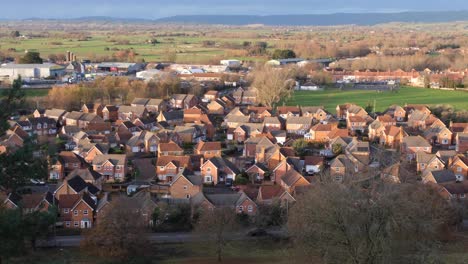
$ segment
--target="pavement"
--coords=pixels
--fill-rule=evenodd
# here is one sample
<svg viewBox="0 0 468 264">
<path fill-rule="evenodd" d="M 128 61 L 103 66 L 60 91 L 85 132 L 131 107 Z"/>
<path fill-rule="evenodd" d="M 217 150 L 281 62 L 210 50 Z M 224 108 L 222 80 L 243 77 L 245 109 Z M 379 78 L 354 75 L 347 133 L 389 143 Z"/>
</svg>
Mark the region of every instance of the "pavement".
<svg viewBox="0 0 468 264">
<path fill-rule="evenodd" d="M 171 233 L 150 233 L 148 236 L 149 241 L 155 243 L 161 244 L 166 243 L 179 243 L 196 242 L 209 241 L 215 238 L 206 234 L 197 233 L 177 232 L 173 232 Z M 37 247 L 76 247 L 80 245 L 81 240 L 83 240 L 83 236 L 79 235 L 75 235 L 73 236 L 59 236 L 53 237 L 48 240 L 41 240 L 37 242 Z M 248 231 L 233 233 L 226 234 L 227 240 L 235 241 L 242 240 L 250 240 L 266 238 L 277 237 L 284 237 L 285 232 L 281 230 L 267 230 L 268 235 L 256 237 L 247 235 Z"/>
</svg>

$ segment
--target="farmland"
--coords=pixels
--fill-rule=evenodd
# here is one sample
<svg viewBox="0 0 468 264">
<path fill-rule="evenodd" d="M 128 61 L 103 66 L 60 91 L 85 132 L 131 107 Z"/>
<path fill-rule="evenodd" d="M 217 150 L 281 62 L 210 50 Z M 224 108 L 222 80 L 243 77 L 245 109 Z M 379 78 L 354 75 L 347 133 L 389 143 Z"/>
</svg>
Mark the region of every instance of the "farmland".
<svg viewBox="0 0 468 264">
<path fill-rule="evenodd" d="M 455 109 L 460 110 L 468 109 L 468 92 L 460 91 L 452 91 L 429 89 L 410 87 L 401 87 L 399 91 L 389 92 L 391 91 L 380 92 L 374 91 L 352 90 L 342 91 L 338 89 L 327 89 L 323 91 L 295 91 L 290 99 L 286 100 L 286 105 L 297 105 L 304 106 L 323 105 L 327 111 L 334 113 L 337 105 L 347 103 L 354 103 L 364 107 L 370 104 L 373 105 L 375 100 L 376 111 L 382 111 L 392 104 L 404 105 L 405 104 L 425 104 L 429 105 L 444 104 L 451 104 Z"/>
</svg>

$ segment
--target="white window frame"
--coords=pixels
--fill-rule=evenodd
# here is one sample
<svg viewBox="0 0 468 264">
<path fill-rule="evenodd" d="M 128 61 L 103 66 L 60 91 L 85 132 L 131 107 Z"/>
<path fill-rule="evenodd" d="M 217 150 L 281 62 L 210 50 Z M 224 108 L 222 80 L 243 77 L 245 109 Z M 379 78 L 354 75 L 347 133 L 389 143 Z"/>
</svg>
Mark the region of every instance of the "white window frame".
<svg viewBox="0 0 468 264">
<path fill-rule="evenodd" d="M 185 184 L 183 187 L 184 190 L 187 190 L 188 188 L 187 184 L 186 186 Z"/>
<path fill-rule="evenodd" d="M 74 221 L 74 227 L 79 227 L 79 221 Z"/>
<path fill-rule="evenodd" d="M 64 208 L 64 213 L 67 214 L 69 213 L 69 208 Z"/>
<path fill-rule="evenodd" d="M 66 221 L 66 223 L 65 221 L 66 227 L 70 227 L 71 226 L 71 222 L 70 221 Z"/>
<path fill-rule="evenodd" d="M 73 216 L 78 216 L 78 212 L 79 214 L 78 210 L 74 210 L 73 214 L 75 215 Z"/>
<path fill-rule="evenodd" d="M 88 210 L 83 210 L 83 215 L 88 215 Z"/>
<path fill-rule="evenodd" d="M 248 207 L 248 212 L 251 213 L 253 212 L 253 206 L 252 205 L 248 205 L 247 209 Z"/>
</svg>

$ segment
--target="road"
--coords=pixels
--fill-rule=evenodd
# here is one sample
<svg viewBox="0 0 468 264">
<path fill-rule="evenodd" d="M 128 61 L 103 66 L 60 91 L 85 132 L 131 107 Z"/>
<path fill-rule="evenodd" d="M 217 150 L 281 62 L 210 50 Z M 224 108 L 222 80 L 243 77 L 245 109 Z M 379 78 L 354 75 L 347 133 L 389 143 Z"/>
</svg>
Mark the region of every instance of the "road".
<svg viewBox="0 0 468 264">
<path fill-rule="evenodd" d="M 174 243 L 195 242 L 212 240 L 214 238 L 205 234 L 177 232 L 171 233 L 151 233 L 148 237 L 151 242 L 156 243 Z M 58 236 L 54 239 L 53 237 L 47 241 L 38 241 L 38 247 L 74 247 L 78 246 L 83 238 L 83 236 L 79 235 L 73 236 Z M 268 230 L 268 236 L 255 237 L 247 235 L 247 231 L 243 232 L 235 233 L 231 233 L 227 235 L 227 240 L 247 240 L 264 238 L 268 238 L 273 236 L 278 237 L 283 236 L 285 232 L 280 230 Z"/>
</svg>

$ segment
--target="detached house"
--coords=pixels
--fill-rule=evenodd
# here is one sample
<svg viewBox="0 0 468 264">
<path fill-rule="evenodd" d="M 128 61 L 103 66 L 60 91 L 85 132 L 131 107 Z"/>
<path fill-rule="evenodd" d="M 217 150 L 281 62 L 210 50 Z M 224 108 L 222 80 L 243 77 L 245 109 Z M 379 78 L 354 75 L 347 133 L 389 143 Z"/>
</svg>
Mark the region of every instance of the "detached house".
<svg viewBox="0 0 468 264">
<path fill-rule="evenodd" d="M 284 119 L 295 116 L 295 117 L 299 117 L 301 114 L 301 109 L 297 106 L 281 106 L 277 107 L 277 115 Z"/>
<path fill-rule="evenodd" d="M 90 228 L 94 225 L 95 212 L 96 206 L 96 201 L 87 193 L 83 193 L 81 194 L 68 194 L 60 195 L 58 199 L 58 205 L 60 212 L 59 223 L 63 225 L 64 228 L 79 228 L 83 229 Z"/>
<path fill-rule="evenodd" d="M 416 158 L 416 153 L 417 153 L 421 151 L 428 153 L 432 153 L 432 146 L 423 137 L 419 136 L 407 136 L 409 137 L 404 137 L 401 146 L 401 152 L 406 155 L 407 159 L 410 160 Z"/>
<path fill-rule="evenodd" d="M 119 181 L 124 181 L 127 171 L 127 160 L 126 155 L 122 154 L 108 154 L 104 155 L 97 155 L 92 161 L 93 170 L 101 174 L 105 177 L 106 181 L 112 182 Z"/>
<path fill-rule="evenodd" d="M 196 145 L 194 153 L 198 155 L 202 155 L 205 159 L 209 159 L 213 157 L 221 157 L 222 153 L 221 152 L 221 142 L 207 142 L 201 141 Z"/>
<path fill-rule="evenodd" d="M 115 121 L 120 118 L 119 117 L 118 107 L 113 105 L 108 105 L 104 107 L 102 111 L 103 115 L 103 119 L 106 120 Z"/>
<path fill-rule="evenodd" d="M 59 154 L 56 162 L 51 164 L 49 174 L 49 180 L 61 180 L 71 172 L 76 169 L 81 169 L 84 165 L 81 158 L 78 157 L 75 153 L 68 151 L 63 151 L 59 153 Z"/>
<path fill-rule="evenodd" d="M 37 135 L 40 136 L 55 136 L 57 133 L 57 123 L 54 119 L 46 117 L 40 117 L 38 118 L 32 118 L 28 119 L 31 125 L 32 129 L 32 133 Z"/>
<path fill-rule="evenodd" d="M 157 158 L 156 167 L 156 172 L 157 176 L 160 181 L 170 183 L 181 173 L 187 168 L 191 171 L 192 167 L 191 161 L 189 156 L 161 156 Z"/>
<path fill-rule="evenodd" d="M 445 166 L 442 160 L 434 154 L 429 154 L 421 151 L 421 152 L 416 153 L 416 158 L 417 172 L 421 172 L 431 170 L 440 170 L 444 168 Z"/>
<path fill-rule="evenodd" d="M 457 156 L 453 158 L 448 165 L 448 169 L 454 172 L 455 174 L 460 175 L 462 175 L 466 180 L 468 177 L 468 157 L 462 156 Z"/>
<path fill-rule="evenodd" d="M 118 119 L 122 120 L 126 120 L 133 121 L 137 118 L 141 118 L 146 117 L 148 112 L 147 111 L 145 107 L 140 105 L 135 106 L 125 105 L 121 105 L 118 110 Z"/>
<path fill-rule="evenodd" d="M 299 135 L 303 135 L 307 133 L 310 129 L 312 124 L 312 117 L 308 117 L 304 116 L 303 117 L 293 116 L 289 116 L 286 120 L 286 129 L 288 133 L 296 134 Z"/>
<path fill-rule="evenodd" d="M 158 144 L 160 140 L 154 133 L 147 131 L 142 131 L 138 132 L 128 140 L 126 144 L 127 148 L 127 151 L 131 153 L 142 153 L 140 152 L 149 153 L 155 153 L 157 152 Z"/>
<path fill-rule="evenodd" d="M 201 164 L 201 174 L 203 178 L 203 183 L 211 183 L 215 184 L 227 182 L 225 181 L 230 180 L 235 181 L 236 175 L 240 173 L 239 169 L 233 163 L 226 159 L 220 157 L 216 157 L 209 159 Z"/>
<path fill-rule="evenodd" d="M 188 170 L 184 170 L 184 171 L 178 174 L 173 180 L 170 184 L 170 192 L 171 198 L 180 199 L 189 199 L 195 196 L 202 191 L 202 178 L 199 176 L 193 175 L 192 176 Z"/>
<path fill-rule="evenodd" d="M 405 137 L 409 135 L 403 130 L 403 127 L 389 126 L 388 126 L 380 133 L 379 138 L 379 140 L 380 144 L 387 146 L 394 149 L 399 147 L 403 141 L 404 136 Z"/>
<path fill-rule="evenodd" d="M 322 121 L 327 119 L 328 118 L 328 114 L 327 113 L 323 108 L 323 106 L 304 106 L 306 107 L 301 107 L 302 116 L 311 117 L 315 120 Z"/>
<path fill-rule="evenodd" d="M 367 122 L 365 118 L 361 116 L 355 115 L 348 115 L 346 119 L 348 128 L 351 133 L 354 134 L 357 132 L 364 133 L 365 129 L 366 131 L 366 126 Z"/>
<path fill-rule="evenodd" d="M 164 143 L 160 143 L 158 146 L 158 157 L 165 156 L 181 156 L 184 154 L 184 150 L 177 144 L 176 143 L 171 141 L 172 142 Z"/>
<path fill-rule="evenodd" d="M 404 121 L 406 118 L 406 110 L 402 107 L 398 105 L 392 105 L 384 112 L 389 115 L 397 121 L 400 122 Z"/>
</svg>

